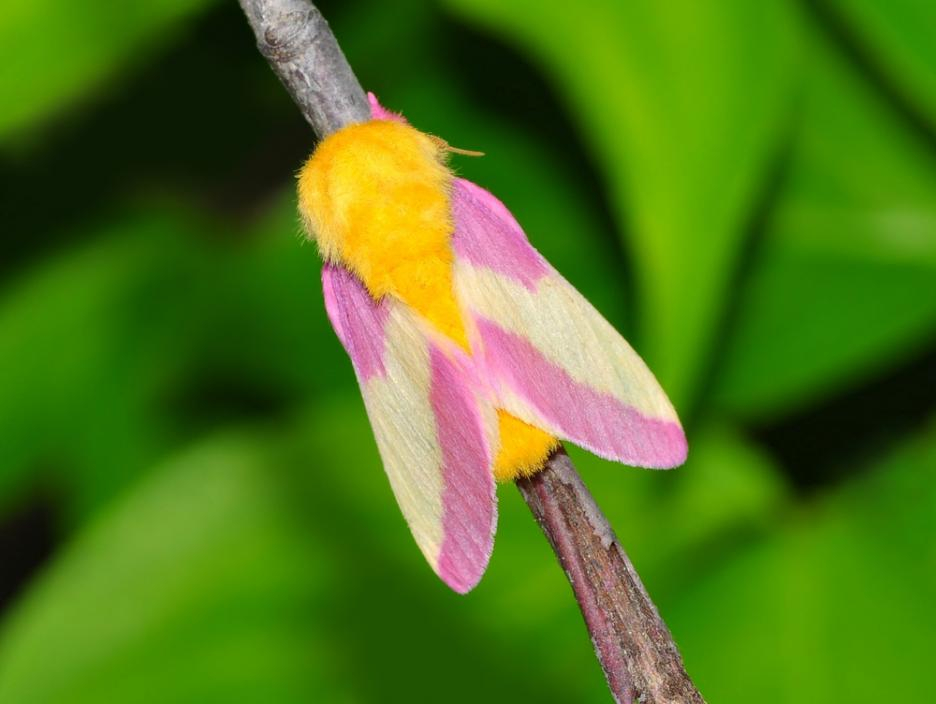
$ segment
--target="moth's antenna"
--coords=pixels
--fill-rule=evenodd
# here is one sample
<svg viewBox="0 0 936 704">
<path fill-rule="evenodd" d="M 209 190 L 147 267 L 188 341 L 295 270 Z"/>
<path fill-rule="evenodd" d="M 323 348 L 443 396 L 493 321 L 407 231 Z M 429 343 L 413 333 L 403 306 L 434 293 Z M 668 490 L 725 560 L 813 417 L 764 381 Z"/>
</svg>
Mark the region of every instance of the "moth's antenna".
<svg viewBox="0 0 936 704">
<path fill-rule="evenodd" d="M 429 135 L 430 139 L 437 145 L 440 150 L 471 157 L 482 157 L 486 153 L 479 151 L 463 149 L 451 146 L 447 141 L 440 137 L 433 135 Z"/>
<path fill-rule="evenodd" d="M 480 151 L 463 149 L 451 146 L 452 145 L 446 145 L 447 151 L 457 154 L 472 157 L 481 157 L 485 156 L 485 153 Z"/>
</svg>

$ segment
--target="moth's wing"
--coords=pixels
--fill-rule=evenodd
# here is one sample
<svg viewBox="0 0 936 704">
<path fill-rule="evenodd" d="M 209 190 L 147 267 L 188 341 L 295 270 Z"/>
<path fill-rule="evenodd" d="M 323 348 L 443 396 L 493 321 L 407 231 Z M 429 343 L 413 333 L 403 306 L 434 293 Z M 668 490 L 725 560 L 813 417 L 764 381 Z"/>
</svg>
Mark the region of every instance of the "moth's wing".
<svg viewBox="0 0 936 704">
<path fill-rule="evenodd" d="M 389 297 L 375 303 L 361 282 L 343 267 L 327 264 L 323 270 L 324 296 L 329 319 L 353 363 L 382 460 L 395 495 L 417 543 L 436 573 L 453 589 L 461 593 L 469 591 L 483 575 L 491 553 L 496 522 L 496 501 L 483 396 L 479 396 L 465 357 L 459 358 L 457 350 L 442 350 L 440 341 L 430 340 L 415 313 L 405 305 Z"/>
<path fill-rule="evenodd" d="M 367 96 L 371 112 L 372 119 L 379 120 L 390 120 L 400 122 L 406 124 L 408 120 L 402 115 L 388 110 L 381 105 L 373 92 L 368 92 Z"/>
<path fill-rule="evenodd" d="M 673 407 L 645 364 L 613 326 L 533 248 L 507 208 L 487 191 L 467 181 L 456 178 L 452 193 L 456 292 L 468 320 L 476 357 L 501 406 L 517 417 L 606 458 L 637 466 L 668 468 L 684 463 L 687 451 L 686 440 Z"/>
</svg>

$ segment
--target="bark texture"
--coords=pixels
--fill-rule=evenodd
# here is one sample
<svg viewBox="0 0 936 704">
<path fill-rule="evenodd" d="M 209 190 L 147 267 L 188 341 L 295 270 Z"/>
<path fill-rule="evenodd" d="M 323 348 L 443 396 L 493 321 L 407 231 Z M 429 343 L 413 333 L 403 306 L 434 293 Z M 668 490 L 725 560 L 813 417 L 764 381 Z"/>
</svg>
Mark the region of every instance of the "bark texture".
<svg viewBox="0 0 936 704">
<path fill-rule="evenodd" d="M 367 99 L 326 20 L 315 6 L 305 0 L 239 0 L 257 39 L 258 49 L 268 61 L 320 139 L 348 124 L 370 120 L 370 111 Z"/>
<path fill-rule="evenodd" d="M 517 486 L 553 548 L 569 580 L 589 630 L 595 650 L 615 699 L 622 704 L 640 703 L 704 702 L 687 674 L 673 639 L 649 597 L 638 575 L 607 521 L 579 476 L 566 453 L 560 449 L 552 457 L 544 470 L 531 477 L 518 480 Z"/>
</svg>

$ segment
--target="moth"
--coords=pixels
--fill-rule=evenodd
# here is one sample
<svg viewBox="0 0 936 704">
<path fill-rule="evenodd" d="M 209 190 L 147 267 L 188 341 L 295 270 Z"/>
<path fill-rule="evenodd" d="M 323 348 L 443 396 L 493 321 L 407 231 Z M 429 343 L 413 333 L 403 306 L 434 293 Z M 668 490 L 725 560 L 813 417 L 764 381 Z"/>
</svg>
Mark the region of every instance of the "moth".
<svg viewBox="0 0 936 704">
<path fill-rule="evenodd" d="M 675 411 L 646 365 L 607 320 L 534 249 L 508 209 L 487 190 L 455 176 L 447 164 L 451 147 L 441 139 L 416 130 L 401 116 L 385 110 L 370 93 L 371 120 L 345 127 L 321 141 L 298 175 L 298 205 L 306 231 L 316 242 L 324 260 L 322 277 L 327 315 L 352 362 L 387 476 L 416 542 L 437 575 L 453 590 L 464 594 L 478 583 L 491 556 L 496 520 L 495 480 L 509 480 L 539 472 L 564 439 L 605 458 L 642 467 L 669 468 L 685 462 L 687 443 Z"/>
</svg>

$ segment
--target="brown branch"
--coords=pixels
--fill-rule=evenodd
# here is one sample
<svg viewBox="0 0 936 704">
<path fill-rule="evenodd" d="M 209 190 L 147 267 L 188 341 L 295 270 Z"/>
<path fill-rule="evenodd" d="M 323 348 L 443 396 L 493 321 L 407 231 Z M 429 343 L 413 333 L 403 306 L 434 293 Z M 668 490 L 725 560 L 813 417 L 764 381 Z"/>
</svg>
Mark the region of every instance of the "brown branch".
<svg viewBox="0 0 936 704">
<path fill-rule="evenodd" d="M 518 480 L 517 485 L 562 564 L 580 606 L 600 662 L 615 700 L 624 703 L 704 702 L 685 672 L 676 646 L 615 535 L 562 449 L 552 456 L 544 470 L 530 478 Z M 257 37 L 257 45 L 320 138 L 349 123 L 365 121 L 370 115 L 366 97 L 321 13 L 306 0 L 239 0 Z"/>
<path fill-rule="evenodd" d="M 685 671 L 680 655 L 671 636 L 609 524 L 585 486 L 564 450 L 560 449 L 550 459 L 545 469 L 531 477 L 518 480 L 517 486 L 553 548 L 570 582 L 591 635 L 595 650 L 615 699 L 622 704 L 634 702 L 704 702 Z"/>
</svg>

